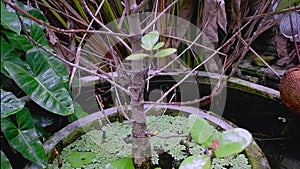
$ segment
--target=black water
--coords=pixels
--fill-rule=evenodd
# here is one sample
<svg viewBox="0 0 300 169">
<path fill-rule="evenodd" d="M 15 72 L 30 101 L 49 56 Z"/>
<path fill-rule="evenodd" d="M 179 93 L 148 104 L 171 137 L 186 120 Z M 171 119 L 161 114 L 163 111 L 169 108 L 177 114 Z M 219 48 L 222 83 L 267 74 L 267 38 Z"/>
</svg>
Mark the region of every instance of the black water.
<svg viewBox="0 0 300 169">
<path fill-rule="evenodd" d="M 231 88 L 227 88 L 225 107 L 222 116 L 240 127 L 247 129 L 252 133 L 254 138 L 265 154 L 270 164 L 272 169 L 300 169 L 300 116 L 291 112 L 283 105 L 281 101 L 274 101 L 252 94 Z M 159 78 L 152 80 L 150 91 L 145 93 L 146 100 L 151 90 L 159 89 L 164 91 L 176 83 L 171 77 L 164 78 L 163 84 Z M 188 101 L 186 100 L 181 100 L 183 92 L 187 92 L 193 96 L 193 85 L 189 84 L 185 84 L 184 91 L 180 91 L 180 87 L 172 93 L 167 96 L 170 98 L 172 94 L 177 93 L 177 101 Z M 201 97 L 210 94 L 210 88 L 207 84 L 199 83 L 199 92 Z M 210 105 L 201 108 L 209 109 Z M 187 86 L 191 86 L 190 90 Z M 159 94 L 158 90 L 156 94 Z"/>
</svg>

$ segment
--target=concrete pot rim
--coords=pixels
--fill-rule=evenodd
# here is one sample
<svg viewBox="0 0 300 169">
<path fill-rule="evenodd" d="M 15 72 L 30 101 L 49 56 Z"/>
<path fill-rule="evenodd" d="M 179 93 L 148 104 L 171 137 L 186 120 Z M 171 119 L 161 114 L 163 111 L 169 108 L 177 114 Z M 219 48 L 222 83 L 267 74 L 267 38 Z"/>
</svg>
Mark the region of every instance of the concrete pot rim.
<svg viewBox="0 0 300 169">
<path fill-rule="evenodd" d="M 71 123 L 56 133 L 49 139 L 44 143 L 44 148 L 50 160 L 54 159 L 54 148 L 59 150 L 74 141 L 79 137 L 88 131 L 94 128 L 98 128 L 102 125 L 102 121 L 104 114 L 107 116 L 111 115 L 117 112 L 118 108 L 114 107 L 107 109 L 89 115 Z M 231 77 L 227 86 L 238 90 L 258 95 L 262 97 L 276 101 L 280 101 L 280 95 L 278 91 L 267 87 L 250 82 L 237 78 Z M 204 118 L 226 130 L 230 129 L 238 127 L 221 117 L 211 112 L 206 111 L 193 107 L 189 106 L 169 105 L 155 105 L 154 108 L 165 108 L 182 111 L 190 114 L 192 113 Z M 255 141 L 253 140 L 249 146 L 245 149 L 245 153 L 247 156 L 253 168 L 254 169 L 270 169 L 269 164 L 264 154 Z M 217 80 L 222 77 L 223 78 L 227 78 L 227 76 L 222 76 L 218 74 L 198 71 L 193 75 L 200 77 L 207 78 L 211 80 Z M 153 104 L 145 104 L 145 110 Z M 158 74 L 158 76 L 170 75 L 168 74 L 163 73 L 164 74 Z M 130 110 L 130 106 L 127 106 L 128 110 Z"/>
</svg>

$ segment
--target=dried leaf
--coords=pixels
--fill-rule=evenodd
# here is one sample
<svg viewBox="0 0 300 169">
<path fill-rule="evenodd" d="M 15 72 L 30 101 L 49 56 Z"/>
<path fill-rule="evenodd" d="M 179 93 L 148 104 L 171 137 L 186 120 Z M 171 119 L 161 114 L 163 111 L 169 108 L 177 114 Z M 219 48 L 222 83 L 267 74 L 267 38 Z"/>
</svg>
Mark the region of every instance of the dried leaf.
<svg viewBox="0 0 300 169">
<path fill-rule="evenodd" d="M 225 4 L 224 0 L 217 0 L 218 5 L 217 18 L 217 22 L 220 28 L 226 33 L 227 33 L 227 20 L 225 8 Z"/>
<path fill-rule="evenodd" d="M 288 45 L 287 38 L 286 38 L 283 36 L 277 33 L 274 36 L 274 42 L 277 53 L 279 57 L 280 58 L 281 58 L 277 63 L 277 65 L 282 66 L 283 66 L 289 63 L 290 62 L 287 45 Z"/>
<path fill-rule="evenodd" d="M 217 0 L 204 0 L 202 16 L 202 20 L 198 20 L 197 27 L 198 25 L 198 28 L 202 29 L 204 33 L 208 38 L 214 46 L 216 46 L 218 42 L 218 33 L 217 28 L 218 30 L 217 19 Z"/>
<path fill-rule="evenodd" d="M 242 23 L 243 18 L 246 16 L 248 9 L 248 0 L 233 0 L 231 3 L 231 12 L 232 10 L 231 18 L 231 22 L 230 24 L 231 28 L 230 28 L 232 32 L 234 32 L 240 28 Z"/>
</svg>

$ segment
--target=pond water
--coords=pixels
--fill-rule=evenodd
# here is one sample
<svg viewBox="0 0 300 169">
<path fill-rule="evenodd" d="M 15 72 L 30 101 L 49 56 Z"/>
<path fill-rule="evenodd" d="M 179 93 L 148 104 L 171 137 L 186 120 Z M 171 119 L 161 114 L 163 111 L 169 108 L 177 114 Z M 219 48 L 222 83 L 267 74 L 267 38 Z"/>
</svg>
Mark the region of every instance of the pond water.
<svg viewBox="0 0 300 169">
<path fill-rule="evenodd" d="M 300 169 L 300 153 L 299 149 L 300 137 L 300 116 L 292 113 L 280 102 L 271 101 L 258 96 L 239 91 L 232 89 L 227 90 L 228 96 L 226 102 L 225 110 L 223 116 L 239 126 L 248 129 L 253 135 L 256 141 L 260 146 L 268 159 L 272 169 Z"/>
</svg>

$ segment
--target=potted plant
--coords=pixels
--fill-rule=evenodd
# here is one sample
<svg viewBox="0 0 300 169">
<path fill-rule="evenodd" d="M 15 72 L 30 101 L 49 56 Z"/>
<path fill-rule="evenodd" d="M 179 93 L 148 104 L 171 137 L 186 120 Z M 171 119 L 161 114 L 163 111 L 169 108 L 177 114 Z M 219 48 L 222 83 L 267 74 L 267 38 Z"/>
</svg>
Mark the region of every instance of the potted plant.
<svg viewBox="0 0 300 169">
<path fill-rule="evenodd" d="M 149 131 L 146 124 L 146 110 L 153 110 L 153 108 L 169 108 L 175 110 L 180 110 L 190 114 L 187 122 L 184 127 L 188 129 L 186 135 L 182 138 L 183 145 L 186 145 L 186 149 L 190 149 L 188 143 L 193 143 L 195 147 L 199 144 L 203 144 L 205 148 L 206 152 L 201 155 L 187 153 L 186 159 L 180 164 L 179 168 L 191 167 L 198 168 L 210 168 L 211 160 L 217 157 L 225 157 L 242 152 L 250 144 L 252 149 L 257 149 L 253 151 L 247 150 L 246 151 L 253 168 L 268 168 L 268 163 L 252 138 L 250 133 L 243 129 L 237 128 L 215 115 L 209 113 L 205 113 L 198 108 L 182 106 L 178 106 L 174 101 L 171 105 L 160 103 L 155 103 L 144 105 L 144 101 L 141 97 L 145 91 L 140 89 L 146 84 L 145 77 L 148 73 L 148 68 L 134 75 L 128 89 L 134 93 L 129 93 L 131 100 L 130 106 L 121 105 L 114 108 L 104 109 L 100 96 L 96 98 L 101 112 L 92 114 L 76 121 L 57 133 L 49 140 L 45 144 L 45 149 L 51 160 L 55 159 L 58 166 L 61 157 L 59 152 L 67 145 L 74 141 L 84 133 L 94 128 L 101 129 L 104 118 L 112 127 L 114 125 L 109 121 L 108 116 L 115 113 L 118 109 L 123 118 L 128 118 L 127 122 L 132 125 L 132 129 L 129 139 L 132 147 L 133 159 L 136 154 L 137 161 L 132 162 L 131 158 L 127 158 L 115 157 L 120 160 L 111 161 L 107 167 L 121 168 L 125 165 L 129 168 L 147 168 L 154 167 L 150 160 L 153 156 L 150 152 L 153 148 L 150 144 L 150 137 L 157 137 L 160 131 L 155 130 Z M 150 60 L 156 57 L 162 57 L 167 56 L 177 51 L 171 48 L 160 50 L 154 52 L 153 49 L 159 49 L 164 43 L 158 42 L 159 36 L 158 31 L 154 31 L 142 36 L 141 45 L 148 53 L 138 53 L 128 56 L 127 60 L 140 60 L 145 58 Z M 69 155 L 72 157 L 67 157 L 64 161 L 68 160 L 73 168 L 79 168 L 91 163 L 96 156 L 92 149 L 91 152 L 82 152 L 78 151 Z M 208 123 L 209 121 L 227 131 L 220 132 Z M 142 120 L 145 124 L 136 124 L 134 118 Z M 112 129 L 104 135 L 114 135 Z M 168 152 L 162 146 L 163 154 Z M 138 163 L 142 159 L 147 160 L 140 164 Z M 125 109 L 130 111 L 130 113 L 126 112 L 121 112 Z M 126 144 L 124 140 L 118 143 Z M 177 146 L 181 143 L 177 139 Z M 118 149 L 116 146 L 109 149 Z M 173 90 L 172 87 L 166 93 Z M 169 139 L 173 139 L 171 135 Z M 158 115 L 157 119 L 161 118 Z M 137 140 L 134 140 L 135 135 Z M 117 135 L 119 134 L 117 129 Z M 118 140 L 118 137 L 114 139 Z M 85 148 L 79 148 L 82 150 Z M 138 115 L 138 117 L 133 116 Z"/>
</svg>

